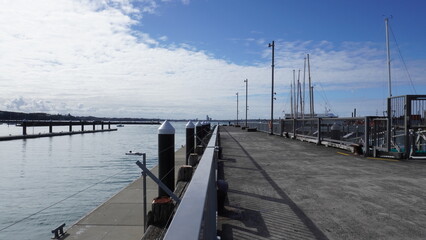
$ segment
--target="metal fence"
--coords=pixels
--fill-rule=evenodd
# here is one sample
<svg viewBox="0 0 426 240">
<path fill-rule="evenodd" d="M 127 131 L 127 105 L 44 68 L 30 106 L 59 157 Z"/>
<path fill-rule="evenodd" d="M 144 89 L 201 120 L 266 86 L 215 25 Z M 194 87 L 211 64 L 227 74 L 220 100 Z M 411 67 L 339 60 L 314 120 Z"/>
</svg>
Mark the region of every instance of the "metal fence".
<svg viewBox="0 0 426 240">
<path fill-rule="evenodd" d="M 165 235 L 164 239 L 169 240 L 178 240 L 217 239 L 216 234 L 216 220 L 217 202 L 216 183 L 217 149 L 219 136 L 218 135 L 218 127 L 216 126 L 209 142 L 204 152 L 199 164 L 183 197 L 180 204 L 177 209 L 172 221 Z"/>
<path fill-rule="evenodd" d="M 400 96 L 388 98 L 388 118 L 392 120 L 388 124 L 388 130 L 389 128 L 388 137 L 390 139 L 390 143 L 387 147 L 389 152 L 399 152 L 408 158 L 425 157 L 426 155 L 426 99 L 426 95 L 407 95 L 403 96 Z"/>
</svg>

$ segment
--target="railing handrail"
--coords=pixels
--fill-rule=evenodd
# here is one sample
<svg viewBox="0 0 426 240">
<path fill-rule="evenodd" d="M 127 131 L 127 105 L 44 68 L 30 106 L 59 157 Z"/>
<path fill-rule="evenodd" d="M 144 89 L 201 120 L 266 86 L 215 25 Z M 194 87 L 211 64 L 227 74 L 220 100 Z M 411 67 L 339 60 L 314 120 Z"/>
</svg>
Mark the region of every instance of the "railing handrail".
<svg viewBox="0 0 426 240">
<path fill-rule="evenodd" d="M 206 239 L 216 239 L 216 200 L 215 163 L 215 150 L 217 139 L 218 126 L 216 126 L 209 142 L 206 148 L 198 166 L 180 203 L 164 238 L 166 240 L 178 239 L 193 240 L 199 239 L 201 229 L 203 228 L 204 234 L 211 233 Z M 204 221 L 204 227 L 202 224 Z M 215 229 L 209 229 L 213 227 Z"/>
</svg>

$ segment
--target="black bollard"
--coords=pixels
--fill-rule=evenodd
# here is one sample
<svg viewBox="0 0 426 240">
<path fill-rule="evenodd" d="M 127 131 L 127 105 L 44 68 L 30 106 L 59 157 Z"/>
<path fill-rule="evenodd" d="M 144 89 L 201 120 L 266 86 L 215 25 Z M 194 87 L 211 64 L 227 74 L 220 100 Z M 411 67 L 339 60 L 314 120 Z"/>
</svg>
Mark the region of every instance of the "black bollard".
<svg viewBox="0 0 426 240">
<path fill-rule="evenodd" d="M 198 121 L 195 125 L 196 142 L 196 146 L 201 145 L 202 133 L 202 126 L 200 122 Z"/>
<path fill-rule="evenodd" d="M 186 157 L 185 162 L 187 166 L 188 164 L 188 159 L 191 153 L 194 153 L 194 137 L 195 125 L 191 122 L 193 121 L 189 121 L 186 125 Z"/>
<path fill-rule="evenodd" d="M 175 144 L 175 138 L 174 140 L 175 131 L 174 127 L 166 120 L 160 127 L 158 130 L 158 172 L 159 170 L 158 176 L 161 181 L 173 192 L 174 191 L 175 171 L 174 172 L 175 158 L 174 150 Z M 158 196 L 160 197 L 169 195 L 162 189 L 158 187 Z"/>
</svg>

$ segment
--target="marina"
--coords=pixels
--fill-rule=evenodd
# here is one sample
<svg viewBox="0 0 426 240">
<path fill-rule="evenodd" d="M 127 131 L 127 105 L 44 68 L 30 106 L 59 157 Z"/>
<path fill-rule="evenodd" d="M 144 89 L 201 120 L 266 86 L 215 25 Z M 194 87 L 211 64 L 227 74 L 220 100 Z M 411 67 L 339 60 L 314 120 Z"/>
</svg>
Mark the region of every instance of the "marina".
<svg viewBox="0 0 426 240">
<path fill-rule="evenodd" d="M 403 239 L 421 239 L 426 233 L 424 213 L 426 192 L 422 186 L 426 183 L 426 176 L 423 170 L 425 162 L 416 160 L 404 161 L 396 159 L 361 156 L 357 153 L 321 146 L 314 143 L 297 141 L 279 134 L 270 135 L 267 131 L 254 131 L 234 126 L 221 126 L 213 133 L 211 141 L 205 146 L 205 152 L 180 202 L 176 202 L 176 209 L 166 229 L 158 231 L 162 239 L 198 239 L 199 234 L 203 231 L 203 239 L 216 239 L 216 235 L 223 239 Z M 115 239 L 132 240 L 140 239 L 144 234 L 144 217 L 142 209 L 142 180 L 139 178 L 72 226 L 61 239 Z M 214 193 L 207 189 L 207 194 L 198 197 L 192 196 L 193 192 L 199 195 L 207 185 L 200 185 L 209 178 L 204 171 L 217 164 L 217 189 L 217 198 L 215 186 Z M 180 165 L 185 165 L 185 147 L 175 152 L 176 166 L 174 170 L 176 176 Z M 147 199 L 156 199 L 158 187 L 152 180 L 147 180 Z M 212 226 L 208 212 L 212 210 L 215 212 Z M 209 160 L 213 156 L 213 165 L 207 168 Z M 218 199 L 216 204 L 208 203 L 209 199 Z M 194 201 L 197 197 L 200 204 L 200 209 Z M 157 167 L 151 170 L 158 176 Z M 145 237 L 142 239 L 157 239 L 157 237 Z M 156 225 L 151 223 L 147 231 Z M 221 188 L 225 181 L 227 188 Z M 217 152 L 212 155 L 206 151 Z M 226 189 L 225 195 L 220 192 Z M 224 201 L 219 200 L 224 196 Z"/>
<path fill-rule="evenodd" d="M 67 228 L 105 201 L 139 177 L 141 172 L 135 164 L 135 157 L 124 155 L 130 150 L 147 152 L 147 166 L 152 169 L 157 163 L 157 134 L 158 125 L 127 125 L 117 131 L 86 134 L 6 141 L 1 141 L 0 192 L 0 210 L 3 214 L 0 218 L 0 239 L 50 239 L 53 235 L 50 231 L 65 222 Z M 184 123 L 172 123 L 176 129 L 176 151 L 184 144 Z M 0 135 L 20 135 L 23 130 L 19 127 L 3 125 L 0 128 Z M 48 133 L 48 127 L 34 127 L 34 134 L 42 133 Z M 57 126 L 55 131 L 68 131 L 68 126 Z M 33 132 L 32 126 L 28 132 Z"/>
<path fill-rule="evenodd" d="M 0 1 L 1 41 L 0 78 L 0 240 L 257 240 L 426 239 L 426 48 L 424 44 L 426 23 L 422 10 L 426 8 L 426 2 L 378 1 L 251 1 L 241 0 L 225 1 L 155 0 L 105 1 L 45 0 L 32 4 L 18 1 Z"/>
</svg>

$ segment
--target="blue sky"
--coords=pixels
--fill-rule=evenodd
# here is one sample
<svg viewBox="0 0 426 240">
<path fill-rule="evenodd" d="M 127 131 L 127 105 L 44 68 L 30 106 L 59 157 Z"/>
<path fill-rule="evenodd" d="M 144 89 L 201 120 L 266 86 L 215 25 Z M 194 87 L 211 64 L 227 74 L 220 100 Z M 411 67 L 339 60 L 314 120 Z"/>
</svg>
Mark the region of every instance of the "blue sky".
<svg viewBox="0 0 426 240">
<path fill-rule="evenodd" d="M 240 114 L 244 109 L 244 79 L 249 78 L 249 118 L 268 118 L 270 113 L 271 49 L 266 46 L 275 39 L 276 53 L 275 89 L 277 93 L 274 115 L 278 117 L 290 112 L 289 90 L 293 69 L 303 71 L 304 55 L 310 53 L 312 80 L 314 84 L 316 109 L 321 114 L 327 109 L 340 116 L 350 116 L 354 107 L 360 116 L 382 114 L 388 94 L 385 43 L 384 15 L 392 17 L 390 23 L 398 45 L 391 36 L 393 88 L 393 95 L 414 94 L 412 83 L 417 94 L 426 94 L 426 46 L 426 21 L 423 16 L 426 6 L 424 1 L 341 1 L 237 0 L 61 0 L 42 0 L 30 5 L 24 0 L 0 2 L 0 73 L 0 110 L 31 112 L 35 111 L 79 115 L 178 118 L 205 118 L 205 114 L 217 119 L 236 118 L 236 91 L 240 97 Z M 409 76 L 398 53 L 398 46 L 406 64 Z"/>
</svg>

